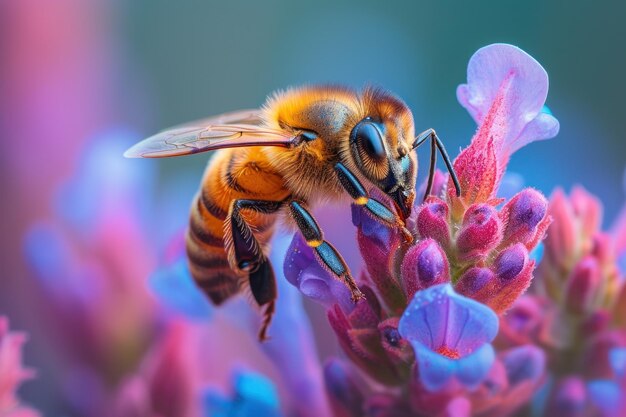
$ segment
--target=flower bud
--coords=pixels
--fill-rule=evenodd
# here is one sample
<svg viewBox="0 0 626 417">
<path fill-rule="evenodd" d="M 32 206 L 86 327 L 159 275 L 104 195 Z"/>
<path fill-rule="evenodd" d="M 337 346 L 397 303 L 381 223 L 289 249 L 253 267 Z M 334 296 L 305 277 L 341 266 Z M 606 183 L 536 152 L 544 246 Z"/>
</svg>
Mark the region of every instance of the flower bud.
<svg viewBox="0 0 626 417">
<path fill-rule="evenodd" d="M 398 329 L 399 321 L 399 317 L 392 317 L 381 322 L 378 327 L 381 337 L 382 346 L 385 350 L 387 356 L 393 363 L 402 365 L 411 362 L 413 357 L 413 350 L 409 343 L 400 334 Z"/>
<path fill-rule="evenodd" d="M 538 381 L 543 375 L 545 371 L 546 356 L 543 350 L 533 345 L 525 345 L 505 351 L 500 357 L 506 369 L 509 383 L 513 386 L 529 381 L 534 382 Z"/>
<path fill-rule="evenodd" d="M 592 236 L 591 247 L 591 254 L 598 259 L 601 264 L 608 264 L 613 262 L 614 256 L 614 248 L 612 236 L 606 233 L 597 232 Z"/>
<path fill-rule="evenodd" d="M 499 284 L 494 292 L 494 296 L 486 303 L 499 314 L 508 309 L 515 301 L 529 286 L 532 278 L 532 273 L 534 266 L 534 261 L 529 261 L 527 248 L 523 244 L 518 243 L 502 251 L 495 260 L 493 266 L 494 271 L 499 280 Z"/>
<path fill-rule="evenodd" d="M 357 228 L 357 240 L 362 257 L 364 261 L 369 280 L 375 287 L 383 302 L 391 308 L 399 308 L 404 302 L 404 295 L 396 280 L 391 278 L 390 273 L 397 252 L 401 246 L 401 236 L 398 228 L 388 226 L 375 219 L 362 206 L 352 205 L 353 222 Z M 371 193 L 378 198 L 377 193 Z"/>
<path fill-rule="evenodd" d="M 450 231 L 448 226 L 449 210 L 446 203 L 437 199 L 438 200 L 426 203 L 421 206 L 417 215 L 417 227 L 420 237 L 425 238 L 431 238 L 439 242 L 443 247 L 447 247 L 450 242 Z"/>
<path fill-rule="evenodd" d="M 576 377 L 568 377 L 561 380 L 554 390 L 548 406 L 545 415 L 564 417 L 573 417 L 583 415 L 584 410 L 587 398 L 585 383 L 582 378 Z"/>
<path fill-rule="evenodd" d="M 565 296 L 565 302 L 566 306 L 571 312 L 581 314 L 586 312 L 591 309 L 596 298 L 597 291 L 601 283 L 602 278 L 599 264 L 595 258 L 591 256 L 587 256 L 576 265 L 569 278 L 566 285 Z"/>
<path fill-rule="evenodd" d="M 458 281 L 455 287 L 455 289 L 458 293 L 484 303 L 488 299 L 495 289 L 497 285 L 497 280 L 493 271 L 488 268 L 472 267 L 463 274 Z"/>
<path fill-rule="evenodd" d="M 581 230 L 580 231 L 585 240 L 591 238 L 598 229 L 601 223 L 602 217 L 602 206 L 598 199 L 593 196 L 580 186 L 573 187 L 570 197 L 571 204 L 575 215 L 580 221 Z"/>
<path fill-rule="evenodd" d="M 427 288 L 433 285 L 440 284 L 449 281 L 449 265 L 445 254 L 438 244 L 432 239 L 426 239 L 409 249 L 402 264 L 401 271 L 402 280 L 407 298 L 410 300 L 418 290 Z"/>
<path fill-rule="evenodd" d="M 578 241 L 578 237 L 576 229 L 576 220 L 572 209 L 562 189 L 557 189 L 550 198 L 548 209 L 548 213 L 552 216 L 553 220 L 545 240 L 544 239 L 545 252 L 544 256 L 546 260 L 558 267 L 568 270 L 571 266 L 572 262 L 576 255 L 576 248 Z"/>
<path fill-rule="evenodd" d="M 467 261 L 479 258 L 485 256 L 491 249 L 495 248 L 502 238 L 502 227 L 495 208 L 487 204 L 478 204 L 469 207 L 464 216 L 462 227 L 457 239 L 457 248 L 461 259 Z"/>
<path fill-rule="evenodd" d="M 503 281 L 510 281 L 519 275 L 528 260 L 528 253 L 526 248 L 521 244 L 516 244 L 506 249 L 500 253 L 494 262 L 495 271 L 497 276 Z"/>
<path fill-rule="evenodd" d="M 504 206 L 500 214 L 500 219 L 506 226 L 504 232 L 504 239 L 503 244 L 508 245 L 515 243 L 522 243 L 526 244 L 533 241 L 538 231 L 539 225 L 546 216 L 548 202 L 545 197 L 536 190 L 528 188 L 520 192 Z"/>
<path fill-rule="evenodd" d="M 614 378 L 616 370 L 615 367 L 616 364 L 612 361 L 611 352 L 617 349 L 626 347 L 626 333 L 622 330 L 609 330 L 592 337 L 588 334 L 581 335 L 588 341 L 585 345 L 581 361 L 583 373 L 590 379 L 607 379 Z"/>
</svg>

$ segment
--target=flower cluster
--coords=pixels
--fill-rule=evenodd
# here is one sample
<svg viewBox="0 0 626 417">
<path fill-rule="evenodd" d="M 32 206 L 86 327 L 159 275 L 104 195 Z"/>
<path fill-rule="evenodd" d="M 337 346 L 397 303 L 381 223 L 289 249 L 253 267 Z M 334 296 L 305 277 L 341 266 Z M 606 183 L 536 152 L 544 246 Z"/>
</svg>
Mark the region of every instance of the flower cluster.
<svg viewBox="0 0 626 417">
<path fill-rule="evenodd" d="M 547 74 L 535 60 L 519 49 L 508 45 L 492 45 L 478 51 L 471 59 L 468 68 L 468 83 L 459 87 L 456 95 L 480 126 L 471 143 L 455 160 L 454 167 L 461 185 L 461 196 L 456 196 L 451 180 L 438 172 L 432 194 L 415 209 L 406 226 L 414 236 L 414 243 L 409 246 L 401 232 L 377 222 L 358 206 L 353 206 L 353 221 L 365 267 L 359 283 L 366 299 L 353 305 L 344 286 L 323 270 L 301 237 L 295 236 L 285 264 L 285 276 L 305 295 L 327 307 L 329 321 L 350 361 L 368 376 L 364 382 L 351 368 L 334 363 L 328 367 L 327 384 L 331 387 L 340 386 L 341 396 L 334 395 L 333 406 L 347 415 L 407 415 L 507 415 L 528 400 L 541 381 L 545 359 L 542 351 L 534 346 L 521 346 L 495 351 L 491 344 L 498 331 L 498 315 L 504 313 L 529 286 L 533 277 L 534 262 L 529 255 L 543 238 L 551 220 L 547 212 L 548 201 L 535 189 L 524 189 L 508 201 L 498 197 L 497 192 L 512 152 L 533 141 L 552 137 L 558 132 L 558 122 L 544 108 L 548 85 Z M 365 398 L 364 404 L 356 404 L 355 398 Z"/>
<path fill-rule="evenodd" d="M 541 347 L 547 353 L 547 368 L 550 378 L 545 387 L 546 393 L 542 409 L 543 415 L 588 415 L 619 416 L 626 405 L 623 399 L 623 372 L 626 365 L 626 290 L 618 266 L 620 248 L 617 244 L 623 231 L 619 230 L 613 235 L 600 231 L 602 209 L 599 201 L 580 187 L 575 187 L 569 197 L 560 189 L 553 192 L 547 211 L 554 221 L 545 240 L 545 251 L 531 293 L 518 301 L 503 321 L 498 343 L 510 346 L 531 343 Z"/>
<path fill-rule="evenodd" d="M 466 83 L 457 88 L 457 97 L 479 126 L 470 143 L 453 162 L 462 190 L 457 197 L 450 177 L 437 170 L 431 195 L 415 205 L 403 231 L 379 222 L 360 206 L 350 208 L 363 270 L 356 280 L 365 297 L 354 304 L 346 286 L 327 272 L 300 234 L 275 236 L 270 258 L 275 266 L 280 295 L 269 341 L 257 343 L 258 313 L 242 298 L 234 298 L 215 310 L 192 280 L 184 255 L 182 229 L 193 189 L 174 199 L 181 186 L 163 193 L 168 199 L 159 200 L 147 190 L 155 174 L 148 165 L 118 165 L 127 133 L 111 131 L 91 143 L 76 174 L 58 193 L 54 216 L 34 225 L 25 239 L 25 252 L 37 281 L 28 304 L 38 315 L 49 342 L 45 353 L 61 366 L 28 385 L 45 384 L 58 403 L 58 415 L 195 417 L 208 416 L 295 416 L 388 417 L 395 416 L 478 417 L 532 416 L 625 417 L 626 399 L 626 208 L 613 232 L 601 232 L 601 202 L 579 187 L 568 196 L 558 189 L 549 200 L 533 188 L 506 190 L 506 168 L 512 153 L 530 142 L 554 137 L 560 125 L 544 105 L 548 90 L 548 75 L 534 59 L 516 47 L 497 43 L 481 49 L 469 61 Z M 8 331 L 8 321 L 0 316 L 0 416 L 29 417 L 40 414 L 20 403 L 14 391 L 34 373 L 22 366 L 21 351 L 24 335 Z M 305 313 L 302 296 L 321 304 L 344 357 L 330 357 L 322 367 L 316 348 L 331 349 Z M 371 196 L 392 207 L 383 195 L 372 189 Z"/>
</svg>

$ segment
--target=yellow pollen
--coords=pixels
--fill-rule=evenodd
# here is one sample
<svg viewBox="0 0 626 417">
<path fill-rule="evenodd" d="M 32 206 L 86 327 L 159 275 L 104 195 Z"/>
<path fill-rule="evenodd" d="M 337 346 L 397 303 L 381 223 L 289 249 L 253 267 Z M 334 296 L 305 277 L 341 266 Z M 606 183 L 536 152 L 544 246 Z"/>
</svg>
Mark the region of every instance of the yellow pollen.
<svg viewBox="0 0 626 417">
<path fill-rule="evenodd" d="M 368 197 L 363 196 L 355 199 L 355 203 L 358 205 L 365 205 L 368 203 L 369 199 Z"/>
<path fill-rule="evenodd" d="M 323 242 L 324 241 L 318 240 L 311 240 L 306 242 L 308 246 L 315 248 L 316 247 L 320 246 Z"/>
</svg>

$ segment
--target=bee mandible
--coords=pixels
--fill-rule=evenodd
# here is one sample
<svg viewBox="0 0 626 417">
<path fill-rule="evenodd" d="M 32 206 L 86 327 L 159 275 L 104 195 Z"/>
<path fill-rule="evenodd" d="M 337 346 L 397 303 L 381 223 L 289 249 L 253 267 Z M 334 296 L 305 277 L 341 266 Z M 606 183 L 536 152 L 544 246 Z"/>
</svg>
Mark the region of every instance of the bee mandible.
<svg viewBox="0 0 626 417">
<path fill-rule="evenodd" d="M 218 150 L 209 161 L 198 192 L 192 204 L 186 239 L 186 248 L 190 271 L 196 283 L 217 306 L 248 287 L 257 304 L 264 309 L 259 338 L 264 341 L 274 311 L 277 294 L 274 271 L 268 259 L 268 245 L 279 215 L 299 230 L 323 267 L 349 288 L 354 303 L 363 297 L 343 258 L 325 238 L 309 209 L 322 201 L 339 200 L 347 193 L 355 204 L 363 207 L 375 219 L 387 225 L 405 230 L 405 221 L 410 216 L 415 196 L 417 161 L 414 149 L 431 139 L 431 151 L 429 176 L 425 199 L 432 187 L 437 151 L 441 153 L 459 196 L 460 187 L 445 148 L 432 128 L 415 136 L 413 114 L 404 102 L 386 90 L 369 87 L 360 92 L 340 86 L 315 86 L 290 89 L 272 94 L 261 109 L 234 112 L 184 125 L 161 132 L 133 146 L 125 153 L 126 157 L 158 158 L 178 156 Z M 393 209 L 369 195 L 367 190 L 376 187 L 393 202 Z"/>
</svg>

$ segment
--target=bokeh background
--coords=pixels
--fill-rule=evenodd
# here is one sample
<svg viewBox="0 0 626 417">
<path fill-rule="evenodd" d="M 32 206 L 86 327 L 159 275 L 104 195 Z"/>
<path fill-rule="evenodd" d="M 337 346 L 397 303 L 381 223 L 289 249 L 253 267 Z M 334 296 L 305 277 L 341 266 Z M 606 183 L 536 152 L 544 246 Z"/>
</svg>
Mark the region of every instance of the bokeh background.
<svg viewBox="0 0 626 417">
<path fill-rule="evenodd" d="M 503 42 L 515 44 L 534 56 L 548 70 L 551 86 L 547 103 L 562 125 L 557 138 L 529 146 L 514 154 L 509 170 L 523 174 L 524 182 L 549 194 L 555 186 L 583 185 L 602 199 L 605 207 L 605 224 L 608 228 L 624 202 L 623 173 L 626 162 L 626 115 L 624 109 L 626 62 L 626 6 L 623 2 L 553 1 L 496 2 L 408 1 L 266 1 L 172 1 L 160 0 L 106 1 L 60 0 L 56 1 L 16 0 L 0 3 L 0 114 L 2 149 L 0 153 L 1 239 L 0 313 L 10 316 L 14 328 L 27 330 L 31 334 L 26 350 L 26 363 L 39 369 L 39 376 L 20 390 L 23 398 L 40 409 L 62 413 L 54 386 L 59 365 L 48 351 L 45 324 L 34 305 L 38 299 L 30 296 L 37 286 L 29 277 L 35 273 L 25 257 L 25 238 L 36 222 L 55 216 L 60 206 L 73 207 L 72 194 L 58 194 L 61 185 L 92 161 L 81 157 L 96 137 L 109 137 L 112 143 L 129 144 L 170 125 L 226 111 L 259 106 L 272 90 L 309 83 L 331 82 L 360 87 L 370 82 L 391 89 L 413 108 L 417 129 L 435 127 L 453 155 L 469 142 L 476 125 L 455 99 L 456 86 L 465 81 L 466 63 L 473 52 L 488 43 Z M 139 168 L 154 173 L 149 185 L 155 196 L 148 225 L 155 239 L 155 255 L 166 246 L 168 237 L 185 224 L 188 206 L 207 160 L 207 154 L 172 160 L 125 160 L 121 159 L 91 168 L 122 180 L 125 172 Z M 334 348 L 320 344 L 321 355 Z"/>
</svg>

